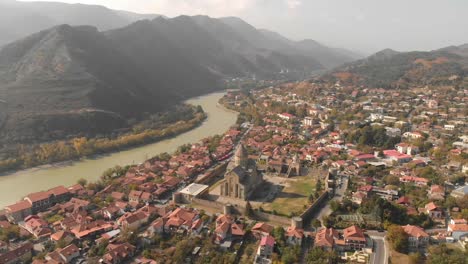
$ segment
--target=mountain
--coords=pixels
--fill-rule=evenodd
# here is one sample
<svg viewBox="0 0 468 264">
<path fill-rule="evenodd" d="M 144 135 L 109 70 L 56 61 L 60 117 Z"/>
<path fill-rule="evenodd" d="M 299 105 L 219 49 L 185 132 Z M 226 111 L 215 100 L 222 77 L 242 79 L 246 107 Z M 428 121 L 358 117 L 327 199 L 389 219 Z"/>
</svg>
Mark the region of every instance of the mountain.
<svg viewBox="0 0 468 264">
<path fill-rule="evenodd" d="M 89 25 L 97 27 L 100 30 L 107 30 L 122 27 L 141 19 L 151 19 L 159 15 L 144 15 L 123 11 L 117 11 L 106 8 L 102 6 L 78 4 L 70 4 L 55 2 L 23 2 L 11 0 L 0 0 L 0 46 L 4 45 L 42 30 L 44 30 L 60 24 L 79 25 Z"/>
<path fill-rule="evenodd" d="M 161 111 L 187 98 L 222 89 L 224 80 L 239 77 L 278 78 L 292 78 L 300 76 L 307 76 L 316 71 L 325 69 L 321 61 L 327 61 L 327 65 L 338 63 L 344 57 L 321 45 L 310 41 L 302 43 L 291 41 L 277 34 L 258 30 L 239 19 L 216 19 L 204 16 L 180 16 L 172 19 L 162 17 L 140 20 L 120 28 L 102 31 L 92 26 L 77 26 L 63 25 L 44 30 L 4 46 L 0 51 L 0 136 L 3 141 L 20 142 L 42 141 L 80 134 L 89 135 L 103 134 L 128 126 L 128 120 L 141 119 L 145 114 Z M 105 28 L 121 23 L 117 21 L 101 26 Z M 118 13 L 101 7 L 96 8 L 107 12 Z M 326 54 L 318 57 L 317 52 Z"/>
<path fill-rule="evenodd" d="M 362 58 L 363 57 L 353 52 L 342 49 L 328 47 L 313 40 L 293 41 L 275 32 L 263 29 L 258 30 L 241 19 L 234 17 L 227 17 L 219 19 L 232 28 L 243 38 L 256 47 L 262 49 L 267 49 L 272 50 L 293 56 L 305 56 L 313 59 L 320 63 L 325 68 L 330 69 L 343 64 L 349 62 Z"/>
<path fill-rule="evenodd" d="M 468 52 L 467 45 L 453 46 L 426 52 L 417 51 L 411 52 L 399 52 L 389 49 L 383 50 L 364 59 L 343 65 L 324 75 L 325 78 L 339 80 L 345 83 L 357 85 L 363 85 L 368 87 L 403 88 L 413 86 L 455 84 L 461 81 L 464 77 L 468 76 Z"/>
<path fill-rule="evenodd" d="M 18 141 L 25 142 L 36 139 L 40 135 L 47 139 L 54 133 L 58 137 L 82 132 L 92 134 L 105 133 L 124 126 L 127 118 L 136 118 L 145 112 L 153 112 L 163 109 L 175 96 L 171 95 L 168 89 L 157 89 L 162 86 L 142 71 L 139 65 L 133 64 L 131 60 L 121 53 L 114 44 L 94 27 L 86 26 L 72 27 L 65 24 L 36 34 L 6 46 L 0 52 L 0 98 L 4 104 L 3 118 L 0 122 L 2 140 Z"/>
</svg>

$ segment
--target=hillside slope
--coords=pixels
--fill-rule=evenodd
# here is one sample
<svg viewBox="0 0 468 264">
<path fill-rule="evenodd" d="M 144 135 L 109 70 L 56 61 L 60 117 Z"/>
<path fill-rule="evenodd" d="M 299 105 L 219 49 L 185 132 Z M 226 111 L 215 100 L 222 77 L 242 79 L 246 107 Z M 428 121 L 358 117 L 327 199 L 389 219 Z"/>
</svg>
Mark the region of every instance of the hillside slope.
<svg viewBox="0 0 468 264">
<path fill-rule="evenodd" d="M 399 52 L 388 49 L 379 52 L 364 59 L 349 63 L 335 69 L 331 72 L 327 74 L 323 77 L 339 80 L 345 83 L 351 83 L 357 85 L 361 85 L 388 88 L 393 87 L 403 88 L 412 86 L 455 84 L 468 75 L 468 52 L 465 44 L 458 47 L 450 47 L 428 52 Z"/>
<path fill-rule="evenodd" d="M 95 28 L 86 26 L 74 27 L 63 25 L 33 35 L 25 39 L 6 46 L 0 53 L 0 97 L 5 103 L 6 107 L 1 125 L 1 136 L 3 140 L 27 142 L 41 136 L 45 139 L 55 136 L 59 137 L 82 132 L 94 134 L 108 132 L 125 125 L 125 118 L 136 117 L 147 111 L 157 111 L 163 109 L 166 99 L 170 101 L 171 95 L 165 90 L 158 91 L 149 89 L 158 85 L 139 71 L 139 66 L 134 64 L 117 50 L 112 43 Z"/>
</svg>

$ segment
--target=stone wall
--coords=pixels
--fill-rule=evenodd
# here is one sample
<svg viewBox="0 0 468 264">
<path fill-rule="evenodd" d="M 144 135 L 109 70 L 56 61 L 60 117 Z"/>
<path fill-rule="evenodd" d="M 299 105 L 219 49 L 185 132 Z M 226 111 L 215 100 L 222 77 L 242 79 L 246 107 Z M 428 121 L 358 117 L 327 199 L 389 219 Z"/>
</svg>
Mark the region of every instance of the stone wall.
<svg viewBox="0 0 468 264">
<path fill-rule="evenodd" d="M 259 221 L 269 222 L 273 222 L 286 226 L 290 226 L 291 222 L 290 218 L 287 217 L 270 214 L 258 211 L 254 211 L 253 215 L 253 219 L 254 218 Z"/>
<path fill-rule="evenodd" d="M 198 198 L 194 198 L 193 197 L 192 202 L 198 204 L 202 206 L 214 208 L 218 210 L 223 210 L 223 204 L 215 201 L 212 201 Z"/>
<path fill-rule="evenodd" d="M 306 224 L 307 223 L 313 218 L 313 217 L 322 207 L 323 203 L 327 200 L 328 196 L 328 192 L 326 191 L 320 195 L 317 200 L 304 211 L 300 216 Z"/>
</svg>

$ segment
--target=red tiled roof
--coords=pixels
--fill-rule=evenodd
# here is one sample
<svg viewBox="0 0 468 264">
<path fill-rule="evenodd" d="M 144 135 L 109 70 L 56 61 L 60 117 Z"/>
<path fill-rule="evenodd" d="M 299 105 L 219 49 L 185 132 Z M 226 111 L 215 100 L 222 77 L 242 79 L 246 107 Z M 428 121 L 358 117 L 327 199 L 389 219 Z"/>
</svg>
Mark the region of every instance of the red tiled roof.
<svg viewBox="0 0 468 264">
<path fill-rule="evenodd" d="M 268 246 L 273 247 L 275 243 L 275 241 L 274 237 L 273 237 L 269 235 L 268 236 L 262 237 L 260 244 L 260 246 Z"/>
<path fill-rule="evenodd" d="M 30 203 L 27 201 L 21 201 L 17 203 L 6 207 L 7 210 L 13 213 L 14 213 L 28 209 L 31 209 L 32 207 L 31 203 Z"/>
<path fill-rule="evenodd" d="M 344 230 L 344 236 L 345 240 L 351 239 L 352 240 L 362 241 L 366 241 L 366 239 L 363 232 L 359 227 L 355 226 L 352 226 L 345 229 Z"/>
<path fill-rule="evenodd" d="M 428 237 L 429 235 L 420 227 L 412 225 L 407 225 L 402 227 L 403 229 L 409 236 L 418 238 L 423 237 Z"/>
</svg>

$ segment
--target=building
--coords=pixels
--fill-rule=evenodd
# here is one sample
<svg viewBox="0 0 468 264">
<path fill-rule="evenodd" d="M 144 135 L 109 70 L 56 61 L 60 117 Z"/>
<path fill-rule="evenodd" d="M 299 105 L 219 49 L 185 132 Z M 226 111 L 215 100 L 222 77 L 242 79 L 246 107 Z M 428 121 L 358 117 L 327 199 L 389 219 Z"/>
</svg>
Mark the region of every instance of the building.
<svg viewBox="0 0 468 264">
<path fill-rule="evenodd" d="M 297 226 L 291 226 L 287 228 L 285 236 L 286 238 L 286 242 L 290 245 L 301 245 L 304 238 L 304 230 L 296 227 Z"/>
<path fill-rule="evenodd" d="M 135 252 L 135 247 L 132 245 L 128 243 L 125 243 L 121 244 L 109 244 L 107 248 L 107 252 L 103 257 L 103 263 L 108 264 L 115 264 L 122 263 L 133 256 Z"/>
<path fill-rule="evenodd" d="M 305 126 L 313 126 L 314 124 L 314 118 L 310 117 L 305 117 L 303 120 L 304 127 Z"/>
<path fill-rule="evenodd" d="M 466 185 L 461 187 L 460 187 L 451 192 L 451 196 L 455 197 L 456 198 L 461 198 L 468 194 L 468 185 Z"/>
<path fill-rule="evenodd" d="M 25 218 L 30 215 L 32 215 L 32 208 L 31 204 L 27 201 L 24 201 L 24 200 L 9 206 L 5 207 L 6 215 L 9 221 L 16 223 L 21 221 Z"/>
<path fill-rule="evenodd" d="M 455 240 L 460 241 L 466 239 L 468 236 L 468 224 L 464 223 L 462 223 L 456 224 L 458 223 L 453 223 L 449 224 L 447 230 Z"/>
<path fill-rule="evenodd" d="M 227 240 L 229 241 L 233 241 L 241 239 L 245 234 L 245 232 L 242 225 L 235 222 L 234 218 L 230 215 L 225 215 L 223 214 L 218 216 L 216 220 L 216 226 L 215 233 L 216 235 L 215 242 L 220 244 L 225 241 Z"/>
<path fill-rule="evenodd" d="M 441 218 L 443 215 L 443 213 L 440 207 L 439 207 L 433 202 L 431 202 L 425 205 L 425 212 L 432 218 Z"/>
<path fill-rule="evenodd" d="M 335 244 L 335 240 L 339 240 L 339 234 L 336 229 L 330 228 L 323 228 L 316 233 L 314 246 L 318 247 L 322 247 L 320 248 L 327 250 L 331 250 L 333 249 Z"/>
<path fill-rule="evenodd" d="M 181 196 L 181 197 L 184 201 L 185 202 L 190 203 L 193 199 L 193 198 L 201 196 L 207 193 L 209 189 L 209 186 L 195 183 L 193 183 L 191 184 L 180 191 L 179 192 Z"/>
<path fill-rule="evenodd" d="M 33 244 L 28 242 L 5 253 L 4 254 L 0 254 L 0 263 L 5 264 L 27 263 L 31 262 L 33 248 Z"/>
<path fill-rule="evenodd" d="M 254 192 L 263 182 L 263 176 L 258 172 L 255 161 L 249 159 L 247 152 L 243 145 L 241 144 L 236 151 L 232 161 L 228 165 L 227 171 L 222 181 L 220 182 L 221 196 L 231 198 L 243 200 L 248 200 Z"/>
<path fill-rule="evenodd" d="M 255 238 L 260 239 L 265 236 L 266 236 L 270 235 L 274 228 L 274 227 L 266 223 L 260 222 L 255 224 L 251 231 Z"/>
<path fill-rule="evenodd" d="M 411 225 L 407 225 L 402 227 L 403 229 L 408 235 L 409 246 L 415 248 L 423 247 L 427 245 L 428 245 L 430 237 L 422 228 L 417 226 Z"/>
<path fill-rule="evenodd" d="M 359 227 L 355 226 L 351 226 L 343 230 L 343 235 L 346 249 L 351 250 L 360 250 L 367 246 L 367 241 L 363 231 Z"/>
<path fill-rule="evenodd" d="M 122 228 L 126 229 L 137 230 L 139 227 L 148 222 L 149 218 L 149 215 L 141 211 L 138 211 L 134 213 L 127 213 L 122 216 L 117 222 Z"/>
<path fill-rule="evenodd" d="M 80 256 L 80 252 L 79 248 L 75 245 L 74 244 L 70 244 L 70 245 L 64 248 L 59 248 L 50 253 L 46 255 L 45 259 L 49 262 L 54 263 L 69 263 L 74 259 Z"/>
<path fill-rule="evenodd" d="M 256 255 L 256 263 L 268 263 L 268 261 L 271 257 L 272 256 L 275 244 L 276 243 L 274 237 L 270 236 L 266 236 L 261 239 Z"/>
</svg>

